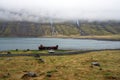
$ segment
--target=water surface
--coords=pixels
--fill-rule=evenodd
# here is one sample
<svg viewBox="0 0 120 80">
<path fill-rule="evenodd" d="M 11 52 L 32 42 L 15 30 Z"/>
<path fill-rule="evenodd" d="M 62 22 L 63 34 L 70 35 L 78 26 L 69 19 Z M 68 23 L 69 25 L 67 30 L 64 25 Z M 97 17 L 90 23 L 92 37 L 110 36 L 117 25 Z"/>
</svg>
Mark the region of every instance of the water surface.
<svg viewBox="0 0 120 80">
<path fill-rule="evenodd" d="M 59 49 L 85 49 L 83 50 L 90 49 L 120 49 L 120 41 L 103 41 L 99 40 L 83 39 L 69 39 L 53 38 L 0 38 L 0 50 L 12 50 L 19 49 L 23 50 L 26 49 L 30 49 L 34 50 L 33 49 L 37 50 L 39 45 L 42 44 L 46 46 L 52 46 L 59 45 Z"/>
</svg>

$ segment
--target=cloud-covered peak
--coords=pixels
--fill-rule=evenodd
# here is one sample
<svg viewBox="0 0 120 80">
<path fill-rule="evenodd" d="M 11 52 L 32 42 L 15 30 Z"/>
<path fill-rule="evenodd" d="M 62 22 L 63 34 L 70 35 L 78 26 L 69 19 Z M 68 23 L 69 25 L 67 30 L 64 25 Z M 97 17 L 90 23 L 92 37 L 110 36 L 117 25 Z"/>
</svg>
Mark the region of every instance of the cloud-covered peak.
<svg viewBox="0 0 120 80">
<path fill-rule="evenodd" d="M 120 20 L 120 4 L 120 0 L 87 0 L 0 0 L 0 20 L 5 20 L 22 21 L 30 21 L 39 22 L 47 20 L 51 19 L 49 18 L 56 19 L 65 19 L 69 20 L 80 19 L 97 20 Z"/>
</svg>

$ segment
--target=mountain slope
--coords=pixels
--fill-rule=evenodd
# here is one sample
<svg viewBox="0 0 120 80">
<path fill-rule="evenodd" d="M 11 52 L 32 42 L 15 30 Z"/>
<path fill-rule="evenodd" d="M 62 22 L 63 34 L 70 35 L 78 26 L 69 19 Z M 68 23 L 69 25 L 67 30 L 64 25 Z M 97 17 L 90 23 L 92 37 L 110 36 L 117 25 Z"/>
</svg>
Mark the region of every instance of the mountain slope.
<svg viewBox="0 0 120 80">
<path fill-rule="evenodd" d="M 33 37 L 50 36 L 56 36 L 61 35 L 66 36 L 75 35 L 73 36 L 80 35 L 84 36 L 95 35 L 107 35 L 116 34 L 120 34 L 120 22 L 80 22 L 80 23 L 79 27 L 75 22 L 70 22 L 58 23 L 54 23 L 51 27 L 51 24 L 47 23 L 41 23 L 25 22 L 0 22 L 0 36 L 3 37 Z"/>
</svg>

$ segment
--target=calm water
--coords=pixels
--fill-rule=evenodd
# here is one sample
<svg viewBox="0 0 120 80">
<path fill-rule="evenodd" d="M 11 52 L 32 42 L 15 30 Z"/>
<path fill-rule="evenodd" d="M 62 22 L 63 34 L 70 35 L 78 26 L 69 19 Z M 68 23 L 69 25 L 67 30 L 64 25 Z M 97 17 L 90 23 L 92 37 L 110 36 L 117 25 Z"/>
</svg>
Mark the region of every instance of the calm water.
<svg viewBox="0 0 120 80">
<path fill-rule="evenodd" d="M 88 49 L 120 49 L 120 41 L 102 41 L 98 40 L 82 39 L 68 39 L 52 38 L 0 38 L 0 50 L 8 50 L 23 49 L 21 50 L 28 49 L 35 49 L 37 50 L 39 45 L 42 44 L 46 46 L 52 46 L 59 45 L 59 49 L 85 49 L 83 50 Z"/>
</svg>

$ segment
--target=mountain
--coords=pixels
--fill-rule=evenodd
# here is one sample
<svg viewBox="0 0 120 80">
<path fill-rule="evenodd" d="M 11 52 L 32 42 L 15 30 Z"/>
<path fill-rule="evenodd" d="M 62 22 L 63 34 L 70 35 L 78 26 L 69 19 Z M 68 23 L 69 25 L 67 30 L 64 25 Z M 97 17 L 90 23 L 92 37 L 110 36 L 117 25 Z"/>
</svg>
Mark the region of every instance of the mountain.
<svg viewBox="0 0 120 80">
<path fill-rule="evenodd" d="M 0 24 L 0 37 L 36 37 L 53 36 L 69 36 L 73 35 L 76 36 L 80 35 L 81 36 L 98 35 L 105 35 L 120 34 L 120 22 L 112 21 L 103 21 L 105 22 L 96 21 L 90 22 L 86 21 L 70 22 L 72 21 L 67 22 L 53 23 L 49 24 L 51 23 L 43 23 L 27 22 L 21 22 L 17 21 L 19 22 L 1 21 Z"/>
</svg>

